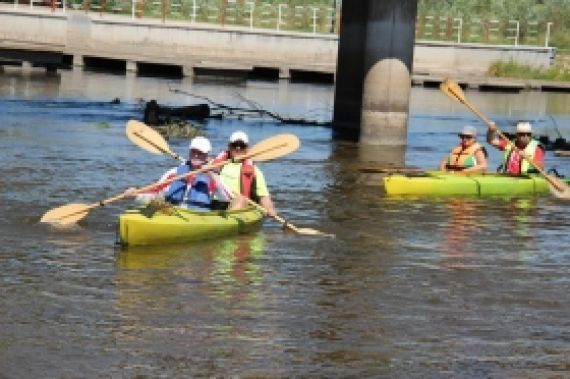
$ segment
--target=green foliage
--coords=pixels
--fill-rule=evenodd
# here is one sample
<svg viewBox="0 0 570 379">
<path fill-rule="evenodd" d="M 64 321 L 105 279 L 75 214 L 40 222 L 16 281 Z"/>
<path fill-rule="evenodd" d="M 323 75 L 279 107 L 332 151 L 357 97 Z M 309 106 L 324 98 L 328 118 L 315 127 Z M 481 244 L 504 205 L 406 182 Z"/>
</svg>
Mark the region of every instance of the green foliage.
<svg viewBox="0 0 570 379">
<path fill-rule="evenodd" d="M 566 30 L 564 33 L 557 33 L 552 36 L 551 45 L 557 47 L 561 50 L 569 50 L 570 48 L 570 36 Z"/>
<path fill-rule="evenodd" d="M 199 135 L 203 135 L 203 131 L 199 126 L 188 123 L 184 121 L 173 121 L 154 128 L 164 136 L 168 138 L 193 138 Z"/>
<path fill-rule="evenodd" d="M 533 35 L 533 39 L 543 39 L 547 23 L 552 22 L 551 46 L 566 49 L 570 48 L 570 0 L 418 0 L 418 17 L 424 17 L 428 15 L 437 16 L 441 18 L 454 17 L 462 18 L 466 26 L 465 35 L 470 25 L 480 20 L 500 20 L 503 35 L 505 28 L 504 24 L 509 20 L 518 20 L 521 24 L 521 37 L 523 44 L 525 35 L 533 34 L 528 29 L 529 20 L 538 22 L 538 37 Z M 504 43 L 500 38 L 492 43 Z M 538 45 L 529 40 L 528 44 Z M 472 42 L 481 42 L 475 40 Z"/>
<path fill-rule="evenodd" d="M 444 13 L 448 15 L 459 17 L 472 17 L 510 19 L 525 20 L 525 19 L 548 18 L 554 21 L 560 21 L 567 26 L 570 26 L 570 20 L 568 16 L 570 13 L 570 0 L 418 0 L 418 14 L 437 13 Z"/>
<path fill-rule="evenodd" d="M 538 69 L 525 65 L 518 64 L 511 60 L 507 62 L 499 61 L 492 63 L 488 70 L 488 75 L 495 77 L 506 77 L 524 79 L 550 80 L 561 81 L 570 81 L 570 68 L 562 64 L 557 64 L 553 67 L 546 69 Z"/>
</svg>

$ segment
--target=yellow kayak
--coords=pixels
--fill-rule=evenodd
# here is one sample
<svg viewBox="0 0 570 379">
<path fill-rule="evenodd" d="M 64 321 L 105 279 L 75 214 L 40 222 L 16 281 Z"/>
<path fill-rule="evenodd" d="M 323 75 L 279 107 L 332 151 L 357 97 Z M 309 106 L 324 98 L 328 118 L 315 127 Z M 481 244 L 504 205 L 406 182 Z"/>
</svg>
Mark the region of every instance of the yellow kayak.
<svg viewBox="0 0 570 379">
<path fill-rule="evenodd" d="M 494 196 L 508 196 L 531 195 L 548 193 L 549 189 L 548 182 L 540 175 L 512 176 L 504 174 L 491 173 L 479 174 L 454 174 L 436 171 L 428 171 L 424 173 L 402 174 L 388 175 L 383 179 L 386 193 L 390 195 L 426 195 L 445 196 L 449 195 Z M 568 182 L 568 178 L 562 180 Z"/>
<path fill-rule="evenodd" d="M 151 245 L 189 242 L 207 239 L 211 239 L 248 232 L 256 228 L 260 225 L 263 215 L 259 210 L 254 207 L 232 211 L 220 210 L 205 212 L 199 212 L 177 207 L 172 207 L 151 211 L 147 206 L 126 211 L 119 216 L 119 242 L 123 245 Z"/>
</svg>

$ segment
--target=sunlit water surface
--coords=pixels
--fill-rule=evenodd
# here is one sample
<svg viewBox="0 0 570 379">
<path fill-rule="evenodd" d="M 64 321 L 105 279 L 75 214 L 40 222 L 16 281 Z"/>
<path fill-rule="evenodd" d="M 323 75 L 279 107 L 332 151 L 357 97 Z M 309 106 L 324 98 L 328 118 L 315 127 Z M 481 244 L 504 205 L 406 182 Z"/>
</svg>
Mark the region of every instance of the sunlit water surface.
<svg viewBox="0 0 570 379">
<path fill-rule="evenodd" d="M 570 368 L 570 293 L 569 204 L 549 196 L 518 198 L 385 198 L 379 179 L 358 172 L 357 145 L 332 142 L 330 129 L 247 120 L 210 120 L 201 124 L 217 151 L 223 148 L 231 131 L 244 129 L 254 142 L 281 132 L 295 133 L 301 140 L 301 148 L 290 156 L 261 164 L 280 215 L 297 225 L 335 233 L 335 239 L 302 236 L 284 232 L 269 218 L 255 234 L 185 245 L 122 249 L 115 246 L 117 217 L 129 202 L 117 202 L 91 212 L 77 227 L 59 229 L 37 223 L 44 212 L 60 205 L 76 202 L 93 203 L 122 192 L 128 186 L 152 183 L 175 162 L 165 156 L 152 155 L 133 145 L 124 135 L 125 121 L 143 116 L 138 98 L 173 105 L 193 104 L 197 100 L 168 91 L 176 88 L 208 97 L 219 103 L 244 106 L 236 93 L 270 110 L 289 116 L 330 120 L 334 94 L 332 87 L 284 82 L 252 82 L 240 83 L 174 80 L 64 71 L 56 76 L 9 74 L 0 75 L 0 150 L 1 154 L 0 243 L 0 378 L 68 377 L 311 376 L 330 377 L 497 377 L 568 377 Z M 466 123 L 476 125 L 482 136 L 486 128 L 459 104 L 454 104 L 437 90 L 413 88 L 406 164 L 433 169 L 456 141 L 456 133 Z M 570 95 L 537 93 L 505 94 L 467 92 L 469 99 L 507 131 L 518 118 L 530 118 L 544 135 L 570 137 Z M 569 174 L 568 161 L 548 154 L 548 166 Z M 189 141 L 175 137 L 168 142 L 173 150 L 184 155 Z M 499 165 L 500 153 L 491 150 L 491 166 Z M 110 104 L 116 96 L 122 103 Z"/>
</svg>

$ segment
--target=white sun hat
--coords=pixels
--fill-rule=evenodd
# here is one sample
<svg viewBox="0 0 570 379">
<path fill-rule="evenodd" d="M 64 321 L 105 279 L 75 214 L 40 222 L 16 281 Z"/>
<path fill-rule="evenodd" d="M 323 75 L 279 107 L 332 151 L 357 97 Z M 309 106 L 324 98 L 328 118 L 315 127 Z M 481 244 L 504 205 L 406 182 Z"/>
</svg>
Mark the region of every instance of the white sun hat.
<svg viewBox="0 0 570 379">
<path fill-rule="evenodd" d="M 211 145 L 210 141 L 206 138 L 202 136 L 197 136 L 191 140 L 189 147 L 190 150 L 194 149 L 202 152 L 207 154 L 210 153 L 211 149 Z"/>
<path fill-rule="evenodd" d="M 516 126 L 516 132 L 519 133 L 532 133 L 532 128 L 531 124 L 527 121 L 519 121 Z"/>
<path fill-rule="evenodd" d="M 230 139 L 229 138 L 230 143 L 235 143 L 233 142 L 241 141 L 247 145 L 249 141 L 246 133 L 240 130 L 239 131 L 235 131 L 235 132 L 231 134 Z"/>
</svg>

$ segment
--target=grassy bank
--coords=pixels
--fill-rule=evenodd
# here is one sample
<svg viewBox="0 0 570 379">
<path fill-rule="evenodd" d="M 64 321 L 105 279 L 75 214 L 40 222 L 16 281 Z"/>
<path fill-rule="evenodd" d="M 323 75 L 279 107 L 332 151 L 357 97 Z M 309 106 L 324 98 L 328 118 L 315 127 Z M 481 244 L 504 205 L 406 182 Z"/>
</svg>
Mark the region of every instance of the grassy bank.
<svg viewBox="0 0 570 379">
<path fill-rule="evenodd" d="M 523 79 L 551 80 L 556 81 L 570 81 L 570 54 L 560 54 L 557 58 L 554 66 L 546 69 L 539 69 L 517 63 L 512 60 L 507 62 L 501 61 L 494 62 L 488 69 L 488 75 L 494 77 L 503 77 Z"/>
</svg>

